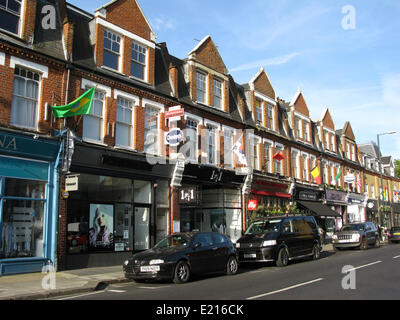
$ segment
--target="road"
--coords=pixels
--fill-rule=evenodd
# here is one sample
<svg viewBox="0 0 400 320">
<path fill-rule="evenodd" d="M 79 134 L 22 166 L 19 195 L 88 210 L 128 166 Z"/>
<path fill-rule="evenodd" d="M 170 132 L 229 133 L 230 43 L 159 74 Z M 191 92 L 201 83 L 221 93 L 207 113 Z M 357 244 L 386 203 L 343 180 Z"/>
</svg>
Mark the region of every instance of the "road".
<svg viewBox="0 0 400 320">
<path fill-rule="evenodd" d="M 291 262 L 286 268 L 279 268 L 271 264 L 267 265 L 263 264 L 241 265 L 240 272 L 236 276 L 215 275 L 204 277 L 196 277 L 189 283 L 182 285 L 175 285 L 171 283 L 128 283 L 111 285 L 103 290 L 89 293 L 66 297 L 58 297 L 57 300 L 124 300 L 147 301 L 189 301 L 193 300 L 208 301 L 212 300 L 221 301 L 297 300 L 384 300 L 400 299 L 400 245 L 385 245 L 379 248 L 371 248 L 365 251 L 357 250 L 348 250 L 337 252 L 325 252 L 318 261 L 302 260 Z M 344 272 L 346 265 L 348 270 Z"/>
</svg>

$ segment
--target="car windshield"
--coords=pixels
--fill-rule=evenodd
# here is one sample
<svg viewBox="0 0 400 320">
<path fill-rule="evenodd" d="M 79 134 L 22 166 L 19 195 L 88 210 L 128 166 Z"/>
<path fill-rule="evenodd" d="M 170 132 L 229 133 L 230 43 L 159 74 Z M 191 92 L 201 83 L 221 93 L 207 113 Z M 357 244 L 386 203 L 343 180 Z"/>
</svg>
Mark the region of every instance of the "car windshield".
<svg viewBox="0 0 400 320">
<path fill-rule="evenodd" d="M 154 246 L 154 249 L 162 249 L 175 247 L 182 246 L 187 246 L 189 242 L 189 238 L 185 235 L 171 235 L 173 236 L 169 236 L 163 239 Z"/>
<path fill-rule="evenodd" d="M 246 235 L 263 234 L 261 233 L 277 232 L 279 231 L 282 220 L 280 219 L 275 219 L 277 220 L 259 221 L 252 223 L 245 233 Z"/>
<path fill-rule="evenodd" d="M 364 230 L 364 225 L 362 224 L 354 224 L 350 225 L 347 225 L 343 226 L 342 231 L 359 231 Z"/>
</svg>

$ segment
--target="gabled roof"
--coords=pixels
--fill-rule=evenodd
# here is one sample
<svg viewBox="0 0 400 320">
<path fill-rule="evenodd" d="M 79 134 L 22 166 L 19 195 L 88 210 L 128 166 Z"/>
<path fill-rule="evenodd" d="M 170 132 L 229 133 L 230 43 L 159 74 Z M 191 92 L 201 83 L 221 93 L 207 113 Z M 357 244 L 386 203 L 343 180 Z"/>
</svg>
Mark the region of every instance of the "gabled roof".
<svg viewBox="0 0 400 320">
<path fill-rule="evenodd" d="M 273 100 L 277 99 L 276 98 L 276 94 L 269 77 L 264 67 L 262 67 L 253 78 L 249 81 L 248 86 L 250 89 L 261 93 L 270 98 Z M 260 81 L 259 85 L 256 83 Z"/>
<path fill-rule="evenodd" d="M 321 121 L 322 125 L 326 127 L 335 131 L 335 126 L 332 118 L 328 108 L 326 107 L 322 115 Z"/>
<path fill-rule="evenodd" d="M 344 136 L 354 141 L 355 141 L 355 137 L 354 132 L 352 129 L 351 125 L 349 121 L 347 121 L 344 126 L 342 133 Z"/>
<path fill-rule="evenodd" d="M 210 35 L 208 35 L 200 41 L 192 51 L 190 51 L 188 55 L 190 59 L 193 59 L 198 62 L 218 72 L 223 75 L 227 75 L 228 71 L 224 62 L 220 55 L 217 47 L 213 41 Z"/>
<path fill-rule="evenodd" d="M 94 11 L 97 12 L 98 12 L 104 9 L 108 9 L 106 8 L 108 7 L 119 1 L 135 1 L 135 2 L 141 13 L 146 23 L 151 31 L 151 32 L 154 36 L 154 38 L 157 38 L 156 34 L 153 29 L 149 22 L 144 14 L 142 9 L 138 2 L 135 0 L 113 0 L 105 4 L 99 8 Z"/>
<path fill-rule="evenodd" d="M 306 102 L 304 98 L 303 94 L 300 88 L 299 88 L 296 93 L 291 102 L 290 103 L 290 107 L 294 108 L 296 111 L 300 113 L 309 118 L 310 117 L 310 113 Z"/>
</svg>

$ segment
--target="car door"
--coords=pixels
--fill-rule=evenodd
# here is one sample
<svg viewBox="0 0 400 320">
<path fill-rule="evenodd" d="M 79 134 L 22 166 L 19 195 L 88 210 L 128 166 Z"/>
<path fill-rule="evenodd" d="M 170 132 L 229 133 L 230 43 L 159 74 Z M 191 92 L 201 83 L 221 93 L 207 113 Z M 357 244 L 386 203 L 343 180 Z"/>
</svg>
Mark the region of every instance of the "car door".
<svg viewBox="0 0 400 320">
<path fill-rule="evenodd" d="M 295 238 L 296 256 L 301 256 L 305 255 L 309 253 L 307 238 L 307 225 L 304 219 L 305 218 L 297 217 L 293 220 L 294 224 Z"/>
<path fill-rule="evenodd" d="M 191 269 L 193 273 L 206 273 L 212 271 L 213 267 L 213 263 L 215 254 L 215 249 L 213 245 L 212 237 L 210 233 L 198 233 L 193 237 L 192 246 L 192 251 L 190 257 Z"/>
<path fill-rule="evenodd" d="M 213 271 L 217 271 L 224 270 L 226 266 L 226 261 L 227 263 L 230 247 L 229 249 L 229 244 L 228 239 L 224 236 L 220 234 L 216 233 L 213 233 L 212 236 L 214 244 L 213 245 L 215 267 Z"/>
<path fill-rule="evenodd" d="M 281 230 L 281 234 L 278 245 L 282 243 L 284 243 L 287 247 L 289 251 L 289 255 L 290 257 L 294 257 L 298 255 L 299 247 L 299 241 L 298 236 L 295 231 L 294 220 L 295 219 L 286 219 L 282 224 Z"/>
<path fill-rule="evenodd" d="M 369 244 L 374 244 L 375 242 L 375 231 L 376 233 L 375 226 L 371 223 L 367 223 L 367 231 Z"/>
</svg>

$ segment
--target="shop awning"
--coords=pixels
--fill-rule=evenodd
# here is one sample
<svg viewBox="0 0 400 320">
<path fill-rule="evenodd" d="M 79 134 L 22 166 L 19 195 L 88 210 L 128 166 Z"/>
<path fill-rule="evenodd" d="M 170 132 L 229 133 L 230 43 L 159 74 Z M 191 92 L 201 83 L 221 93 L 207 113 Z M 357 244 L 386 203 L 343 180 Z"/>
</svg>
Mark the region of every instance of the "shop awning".
<svg viewBox="0 0 400 320">
<path fill-rule="evenodd" d="M 336 212 L 325 205 L 319 202 L 303 201 L 298 201 L 297 203 L 305 209 L 318 216 L 337 217 L 341 217 L 341 215 Z"/>
</svg>

